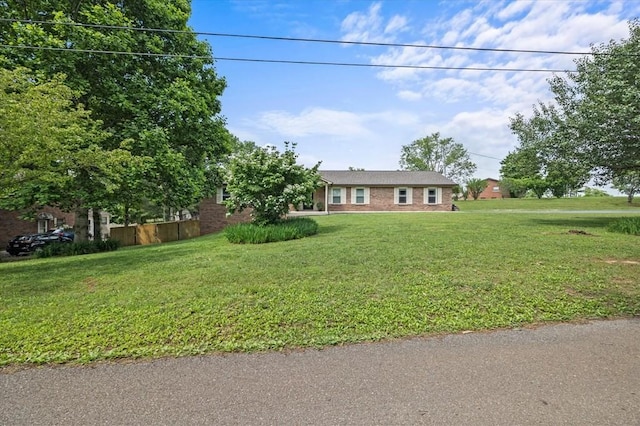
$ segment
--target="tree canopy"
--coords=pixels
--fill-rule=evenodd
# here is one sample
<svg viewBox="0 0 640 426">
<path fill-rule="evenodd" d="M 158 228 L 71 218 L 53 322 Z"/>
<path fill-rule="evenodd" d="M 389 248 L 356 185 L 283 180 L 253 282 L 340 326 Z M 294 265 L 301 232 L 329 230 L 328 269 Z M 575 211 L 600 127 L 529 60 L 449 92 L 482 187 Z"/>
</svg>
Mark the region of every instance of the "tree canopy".
<svg viewBox="0 0 640 426">
<path fill-rule="evenodd" d="M 438 172 L 450 179 L 457 182 L 463 181 L 473 174 L 477 168 L 476 164 L 471 161 L 468 153 L 462 144 L 455 142 L 453 138 L 441 138 L 439 133 L 433 133 L 432 135 L 413 141 L 411 144 L 402 146 L 401 152 L 400 167 L 404 170 L 421 171 L 433 171 Z"/>
<path fill-rule="evenodd" d="M 241 150 L 232 156 L 227 167 L 225 183 L 227 191 L 231 196 L 224 202 L 230 213 L 240 212 L 248 208 L 252 209 L 252 215 L 254 222 L 260 225 L 275 223 L 282 219 L 289 211 L 289 206 L 309 202 L 313 193 L 320 184 L 320 177 L 318 173 L 319 163 L 310 169 L 298 164 L 295 149 L 295 144 L 290 145 L 285 142 L 285 151 L 281 153 L 273 146 L 265 147 L 257 147 Z M 245 144 L 246 149 L 252 145 Z"/>
<path fill-rule="evenodd" d="M 640 171 L 640 81 L 637 77 L 640 73 L 640 25 L 637 20 L 629 23 L 630 39 L 592 46 L 592 54 L 576 60 L 576 72 L 569 72 L 564 76 L 555 76 L 548 81 L 555 100 L 549 104 L 540 103 L 533 108 L 533 114 L 527 119 L 520 113 L 511 119 L 511 129 L 519 140 L 519 147 L 502 162 L 501 174 L 508 178 L 544 178 L 554 195 L 582 186 L 591 176 L 599 183 L 606 183 L 629 172 Z"/>
<path fill-rule="evenodd" d="M 61 73 L 67 76 L 65 84 L 74 91 L 73 102 L 91 111 L 94 119 L 99 120 L 105 136 L 98 144 L 103 150 L 124 149 L 131 154 L 128 166 L 116 183 L 119 187 L 101 199 L 100 207 L 127 209 L 140 206 L 146 199 L 166 207 L 181 208 L 190 206 L 214 189 L 211 170 L 229 148 L 229 136 L 223 118 L 219 115 L 221 108 L 219 98 L 227 83 L 215 73 L 211 48 L 208 43 L 198 40 L 187 24 L 191 12 L 189 0 L 167 2 L 159 0 L 88 2 L 66 0 L 36 0 L 28 2 L 8 0 L 0 3 L 0 16 L 16 20 L 0 23 L 0 44 L 9 45 L 0 49 L 3 66 L 10 69 L 25 66 L 47 79 Z M 35 46 L 31 50 L 20 46 Z"/>
<path fill-rule="evenodd" d="M 64 76 L 56 75 L 50 80 L 40 80 L 26 69 L 20 68 L 11 71 L 0 68 L 0 168 L 0 207 L 30 212 L 47 205 L 56 205 L 70 210 L 82 205 L 92 207 L 115 190 L 117 175 L 123 171 L 122 164 L 130 159 L 130 153 L 124 149 L 104 150 L 100 144 L 108 135 L 100 129 L 100 123 L 92 119 L 89 112 L 80 105 L 73 105 L 74 92 L 65 84 Z"/>
</svg>

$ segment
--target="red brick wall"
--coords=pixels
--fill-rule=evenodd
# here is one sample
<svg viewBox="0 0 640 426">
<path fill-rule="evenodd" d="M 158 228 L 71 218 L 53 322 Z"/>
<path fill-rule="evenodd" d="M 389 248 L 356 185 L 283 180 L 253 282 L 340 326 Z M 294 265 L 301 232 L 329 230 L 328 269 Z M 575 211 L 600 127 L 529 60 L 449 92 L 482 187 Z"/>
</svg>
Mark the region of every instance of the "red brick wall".
<svg viewBox="0 0 640 426">
<path fill-rule="evenodd" d="M 488 184 L 486 188 L 479 194 L 479 199 L 493 199 L 510 198 L 508 191 L 505 191 L 505 188 L 502 187 L 499 181 L 492 179 L 487 179 Z M 497 187 L 500 189 L 496 192 L 493 188 Z"/>
<path fill-rule="evenodd" d="M 8 241 L 18 235 L 36 233 L 38 232 L 37 220 L 30 221 L 19 218 L 21 212 L 15 211 L 0 210 L 0 250 L 4 250 Z M 66 213 L 56 208 L 50 207 L 44 207 L 41 212 L 49 213 L 57 219 L 55 224 L 53 220 L 48 220 L 48 230 L 55 229 L 56 223 L 58 227 L 62 225 L 69 226 L 74 226 L 74 217 L 73 213 Z"/>
<path fill-rule="evenodd" d="M 226 215 L 227 211 L 225 206 L 221 204 L 217 204 L 215 198 L 208 198 L 201 201 L 199 210 L 200 226 L 200 235 L 204 235 L 221 231 L 224 227 L 233 224 L 251 221 L 250 210 L 245 210 L 241 213 L 237 213 L 227 217 Z"/>
<path fill-rule="evenodd" d="M 329 203 L 329 212 L 338 212 L 349 211 L 349 212 L 368 211 L 450 211 L 452 202 L 452 193 L 451 188 L 442 188 L 442 203 L 437 205 L 424 204 L 424 190 L 421 186 L 412 188 L 412 203 L 404 205 L 394 204 L 394 187 L 373 187 L 369 188 L 369 204 L 361 205 L 351 204 L 351 187 L 346 187 L 346 200 L 345 204 L 333 204 Z M 314 196 L 314 200 L 321 195 L 324 197 L 324 187 L 316 192 Z"/>
</svg>

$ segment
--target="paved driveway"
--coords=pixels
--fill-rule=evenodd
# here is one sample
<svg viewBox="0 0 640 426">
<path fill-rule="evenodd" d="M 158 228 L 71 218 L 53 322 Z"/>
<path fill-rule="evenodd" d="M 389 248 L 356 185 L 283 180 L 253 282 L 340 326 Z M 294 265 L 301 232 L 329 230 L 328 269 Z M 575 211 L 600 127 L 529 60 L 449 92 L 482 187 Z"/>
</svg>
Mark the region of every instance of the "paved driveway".
<svg viewBox="0 0 640 426">
<path fill-rule="evenodd" d="M 640 425 L 640 318 L 576 325 L 560 324 L 531 329 L 465 334 L 336 347 L 287 353 L 235 354 L 77 367 L 38 368 L 0 374 L 0 425 L 197 424 L 303 424 L 332 425 L 337 424 L 530 425 Z"/>
</svg>

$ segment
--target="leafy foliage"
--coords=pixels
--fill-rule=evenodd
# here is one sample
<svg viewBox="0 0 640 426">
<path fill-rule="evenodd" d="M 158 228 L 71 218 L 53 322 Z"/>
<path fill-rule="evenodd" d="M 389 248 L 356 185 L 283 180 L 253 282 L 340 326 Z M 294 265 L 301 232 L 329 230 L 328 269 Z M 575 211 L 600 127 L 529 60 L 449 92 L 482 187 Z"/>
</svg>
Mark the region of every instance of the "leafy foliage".
<svg viewBox="0 0 640 426">
<path fill-rule="evenodd" d="M 467 181 L 467 189 L 469 193 L 474 200 L 477 200 L 481 193 L 487 188 L 488 184 L 487 180 L 475 178 Z"/>
<path fill-rule="evenodd" d="M 228 226 L 224 231 L 227 240 L 232 243 L 242 243 L 257 244 L 290 240 L 302 238 L 316 234 L 318 230 L 317 222 L 309 218 L 291 218 L 275 224 L 265 225 L 261 226 L 253 223 L 244 223 Z"/>
<path fill-rule="evenodd" d="M 41 250 L 35 251 L 35 257 L 41 258 L 45 258 L 57 256 L 72 256 L 96 253 L 114 251 L 121 247 L 121 243 L 116 240 L 105 240 L 103 241 L 85 241 L 70 243 L 55 243 L 47 245 Z"/>
<path fill-rule="evenodd" d="M 616 176 L 613 180 L 613 187 L 623 193 L 627 195 L 627 200 L 630 205 L 633 201 L 634 195 L 640 192 L 640 171 L 628 171 Z"/>
<path fill-rule="evenodd" d="M 274 146 L 264 147 L 256 147 L 251 150 L 240 151 L 233 155 L 227 167 L 226 179 L 227 189 L 231 197 L 224 202 L 230 213 L 240 212 L 248 208 L 252 209 L 253 222 L 259 225 L 274 224 L 280 221 L 289 211 L 290 205 L 297 205 L 310 202 L 313 191 L 320 185 L 320 178 L 318 171 L 319 163 L 310 169 L 296 163 L 297 155 L 294 150 L 296 145 L 285 142 L 285 150 L 282 154 Z"/>
<path fill-rule="evenodd" d="M 432 135 L 413 141 L 411 144 L 403 146 L 401 152 L 400 166 L 403 170 L 420 171 L 434 171 L 442 174 L 455 182 L 463 181 L 476 171 L 477 167 L 470 159 L 467 151 L 462 144 L 455 142 L 453 138 L 441 138 L 439 133 L 433 133 Z"/>
<path fill-rule="evenodd" d="M 10 0 L 0 3 L 0 16 L 18 19 L 22 21 L 0 23 L 0 41 L 9 47 L 0 48 L 6 67 L 26 66 L 48 79 L 60 73 L 67 75 L 66 83 L 77 95 L 72 99 L 75 105 L 83 104 L 101 124 L 106 136 L 97 144 L 102 150 L 125 149 L 131 156 L 124 160 L 125 170 L 120 173 L 121 178 L 114 182 L 115 190 L 103 191 L 94 180 L 87 186 L 86 195 L 96 199 L 89 207 L 111 208 L 126 218 L 130 209 L 142 209 L 141 202 L 147 200 L 166 207 L 179 208 L 190 206 L 215 188 L 215 170 L 218 159 L 228 151 L 230 137 L 220 116 L 220 97 L 227 83 L 215 73 L 211 48 L 207 42 L 199 41 L 187 24 L 191 11 L 189 1 L 165 2 L 161 0 L 122 2 L 84 2 L 65 0 L 36 0 L 28 2 Z M 149 55 L 119 55 L 77 52 L 73 50 L 106 50 L 149 53 Z M 57 51 L 20 49 L 17 45 L 31 45 L 62 49 Z M 177 31 L 138 31 L 138 29 L 162 28 Z M 123 28 L 101 28 L 90 25 L 104 25 Z M 54 25 L 28 21 L 53 21 Z"/>
<path fill-rule="evenodd" d="M 571 144 L 566 141 L 571 137 L 565 133 L 560 112 L 555 106 L 541 103 L 533 108 L 533 116 L 527 119 L 520 113 L 511 119 L 510 126 L 513 133 L 517 135 L 520 144 L 514 152 L 510 152 L 501 162 L 501 175 L 505 178 L 517 180 L 511 182 L 519 190 L 514 195 L 520 195 L 524 193 L 522 189 L 532 190 L 540 199 L 548 189 L 557 198 L 576 191 L 584 185 L 589 179 L 589 168 L 577 159 L 571 148 Z"/>
<path fill-rule="evenodd" d="M 525 119 L 521 113 L 511 119 L 511 128 L 520 141 L 519 154 L 527 153 L 527 167 L 532 165 L 532 151 L 540 163 L 539 177 L 547 178 L 549 187 L 557 197 L 564 191 L 572 191 L 583 185 L 591 175 L 601 184 L 630 172 L 640 172 L 640 81 L 637 77 L 640 73 L 640 22 L 636 20 L 629 23 L 630 36 L 627 40 L 592 46 L 592 54 L 576 60 L 577 71 L 567 73 L 565 77 L 556 76 L 548 81 L 554 96 L 554 103 L 535 105 L 531 118 Z M 503 162 L 502 172 L 504 177 L 536 177 L 520 163 L 508 156 Z M 514 170 L 524 176 L 516 176 Z"/>
<path fill-rule="evenodd" d="M 118 176 L 124 169 L 122 164 L 130 159 L 130 153 L 123 148 L 106 149 L 100 146 L 108 135 L 99 128 L 100 123 L 92 119 L 89 112 L 80 104 L 73 105 L 76 93 L 66 85 L 65 76 L 57 74 L 50 79 L 40 78 L 26 68 L 17 68 L 13 70 L 0 69 L 0 171 L 0 206 L 9 209 L 33 211 L 45 205 L 55 205 L 68 210 L 84 205 L 90 207 L 96 206 L 106 194 L 113 194 Z"/>
<path fill-rule="evenodd" d="M 584 196 L 587 197 L 610 197 L 610 194 L 603 190 L 596 188 L 585 187 L 584 192 Z"/>
</svg>

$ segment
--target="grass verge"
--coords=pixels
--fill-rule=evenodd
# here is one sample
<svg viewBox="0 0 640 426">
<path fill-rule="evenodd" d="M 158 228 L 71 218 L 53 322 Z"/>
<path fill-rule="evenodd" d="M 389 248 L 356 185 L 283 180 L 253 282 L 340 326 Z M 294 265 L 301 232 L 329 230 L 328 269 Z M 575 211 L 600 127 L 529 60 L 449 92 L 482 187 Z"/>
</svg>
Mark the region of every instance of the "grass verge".
<svg viewBox="0 0 640 426">
<path fill-rule="evenodd" d="M 469 214 L 443 213 L 337 215 L 315 217 L 320 227 L 316 236 L 277 244 L 249 245 L 230 244 L 222 234 L 160 245 L 124 248 L 111 253 L 0 263 L 0 366 L 51 363 L 83 363 L 110 359 L 189 355 L 217 352 L 278 350 L 297 347 L 314 347 L 408 336 L 510 327 L 547 321 L 566 321 L 640 314 L 640 257 L 637 236 L 607 232 L 607 225 L 620 216 L 585 214 L 494 214 L 477 212 Z"/>
<path fill-rule="evenodd" d="M 633 235 L 640 236 L 640 217 L 624 217 L 611 222 L 608 227 L 608 230 L 612 232 L 616 232 Z"/>
<path fill-rule="evenodd" d="M 552 210 L 575 211 L 600 210 L 604 211 L 615 210 L 636 212 L 640 213 L 640 200 L 636 200 L 631 204 L 628 203 L 626 197 L 576 197 L 572 198 L 545 198 L 541 199 L 533 198 L 525 198 L 519 199 L 515 198 L 503 199 L 466 200 L 453 201 L 463 211 L 483 211 L 506 210 L 528 210 L 532 211 L 541 210 L 554 211 Z"/>
</svg>

